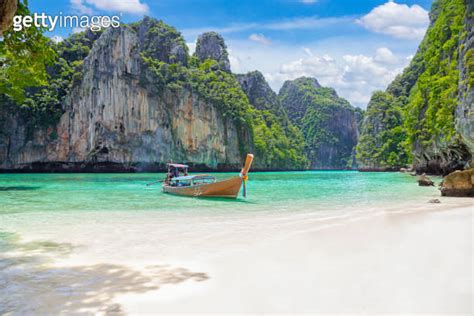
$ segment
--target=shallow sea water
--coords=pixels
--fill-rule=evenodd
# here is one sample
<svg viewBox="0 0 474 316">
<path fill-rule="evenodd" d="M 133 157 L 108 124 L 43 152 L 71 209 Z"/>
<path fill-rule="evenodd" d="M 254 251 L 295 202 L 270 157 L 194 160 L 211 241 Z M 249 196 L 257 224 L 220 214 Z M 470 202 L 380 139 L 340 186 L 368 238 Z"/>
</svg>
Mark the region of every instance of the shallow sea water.
<svg viewBox="0 0 474 316">
<path fill-rule="evenodd" d="M 179 197 L 162 193 L 160 184 L 146 185 L 163 178 L 162 174 L 0 174 L 0 313 L 39 314 L 68 314 L 86 311 L 94 314 L 121 311 L 114 299 L 121 294 L 151 292 L 164 285 L 179 283 L 188 280 L 202 282 L 215 277 L 214 270 L 216 259 L 245 253 L 250 245 L 279 244 L 289 237 L 321 229 L 381 212 L 401 211 L 414 207 L 426 207 L 427 201 L 440 195 L 437 187 L 419 187 L 411 175 L 399 173 L 363 173 L 352 171 L 310 171 L 306 172 L 254 172 L 249 175 L 247 199 L 240 196 L 235 200 Z M 219 180 L 236 173 L 215 173 Z"/>
<path fill-rule="evenodd" d="M 163 178 L 164 174 L 0 174 L 0 216 L 13 213 L 68 212 L 95 211 L 100 212 L 117 211 L 195 212 L 204 211 L 224 212 L 229 211 L 259 212 L 264 211 L 276 212 L 306 210 L 321 211 L 359 209 L 392 203 L 426 200 L 426 196 L 439 195 L 439 191 L 434 188 L 418 187 L 414 177 L 407 174 L 395 173 L 364 173 L 349 171 L 309 171 L 307 172 L 285 172 L 251 173 L 248 185 L 248 196 L 245 200 L 241 195 L 237 200 L 193 198 L 178 197 L 162 193 L 160 183 L 148 186 L 146 184 Z M 219 180 L 236 174 L 219 173 L 214 174 Z"/>
</svg>

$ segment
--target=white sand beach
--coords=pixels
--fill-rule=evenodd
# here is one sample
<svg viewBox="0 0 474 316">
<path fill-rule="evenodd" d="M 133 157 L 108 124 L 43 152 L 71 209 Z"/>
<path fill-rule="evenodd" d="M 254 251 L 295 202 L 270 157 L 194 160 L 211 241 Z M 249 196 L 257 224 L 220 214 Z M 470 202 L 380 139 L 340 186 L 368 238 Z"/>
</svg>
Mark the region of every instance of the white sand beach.
<svg viewBox="0 0 474 316">
<path fill-rule="evenodd" d="M 181 215 L 150 213 L 140 217 L 129 213 L 89 217 L 87 213 L 46 217 L 34 228 L 22 225 L 22 213 L 9 223 L 15 226 L 22 237 L 1 263 L 9 266 L 0 276 L 4 286 L 0 288 L 4 310 L 16 313 L 53 314 L 87 313 L 98 314 L 218 313 L 278 313 L 415 314 L 419 313 L 471 315 L 473 310 L 473 199 L 441 198 L 441 204 L 423 203 L 396 212 L 393 208 L 322 216 L 303 212 L 215 215 L 191 214 Z M 55 240 L 48 244 L 38 240 Z"/>
</svg>

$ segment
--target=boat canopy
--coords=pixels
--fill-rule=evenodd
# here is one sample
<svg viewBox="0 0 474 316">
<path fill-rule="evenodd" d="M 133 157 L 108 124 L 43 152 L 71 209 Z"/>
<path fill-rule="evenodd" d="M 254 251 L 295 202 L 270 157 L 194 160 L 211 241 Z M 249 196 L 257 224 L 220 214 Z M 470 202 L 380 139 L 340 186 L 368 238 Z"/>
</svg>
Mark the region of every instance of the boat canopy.
<svg viewBox="0 0 474 316">
<path fill-rule="evenodd" d="M 169 163 L 167 164 L 169 167 L 182 168 L 188 168 L 188 165 L 182 164 Z"/>
<path fill-rule="evenodd" d="M 211 180 L 216 179 L 212 176 L 208 175 L 192 175 L 190 176 L 185 176 L 175 177 L 170 180 L 175 181 L 182 181 L 199 180 Z"/>
</svg>

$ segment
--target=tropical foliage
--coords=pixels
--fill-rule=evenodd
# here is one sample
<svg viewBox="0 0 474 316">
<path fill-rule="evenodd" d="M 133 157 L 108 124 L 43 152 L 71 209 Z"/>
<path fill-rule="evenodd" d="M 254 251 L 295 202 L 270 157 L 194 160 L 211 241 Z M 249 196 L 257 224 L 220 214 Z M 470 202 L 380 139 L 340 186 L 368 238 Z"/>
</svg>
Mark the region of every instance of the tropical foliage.
<svg viewBox="0 0 474 316">
<path fill-rule="evenodd" d="M 56 55 L 49 39 L 43 35 L 43 29 L 33 27 L 25 28 L 21 31 L 15 31 L 11 28 L 3 34 L 3 39 L 0 40 L 0 95 L 5 95 L 14 100 L 20 102 L 24 100 L 25 96 L 25 89 L 29 87 L 43 86 L 48 84 L 48 75 L 46 69 L 47 66 L 52 64 Z M 16 14 L 24 16 L 29 15 L 29 11 L 25 3 L 19 2 Z"/>
<path fill-rule="evenodd" d="M 407 164 L 409 157 L 405 148 L 406 134 L 402 126 L 402 111 L 392 95 L 386 92 L 378 91 L 373 94 L 367 108 L 362 126 L 361 134 L 357 148 L 357 160 L 367 167 L 377 167 L 377 165 L 396 167 L 401 167 Z M 376 165 L 372 164 L 376 161 Z"/>
<path fill-rule="evenodd" d="M 418 153 L 435 146 L 437 150 L 449 147 L 458 141 L 455 129 L 454 114 L 458 99 L 459 69 L 459 54 L 460 40 L 465 34 L 466 27 L 463 23 L 466 12 L 464 0 L 437 0 L 433 5 L 431 14 L 433 21 L 409 66 L 389 86 L 386 93 L 376 92 L 371 99 L 363 126 L 362 132 L 357 149 L 357 156 L 360 164 L 369 167 L 398 167 L 411 163 L 411 154 L 416 148 Z M 469 66 L 467 61 L 471 53 L 467 52 L 465 64 Z"/>
<path fill-rule="evenodd" d="M 351 133 L 352 124 L 352 119 L 361 114 L 356 114 L 356 110 L 345 99 L 338 97 L 334 89 L 320 86 L 313 78 L 301 77 L 291 82 L 287 82 L 280 91 L 280 97 L 283 103 L 288 110 L 288 115 L 294 124 L 299 127 L 304 137 L 305 151 L 308 157 L 312 162 L 313 166 L 322 167 L 329 166 L 333 168 L 351 168 L 353 159 L 352 155 L 356 140 L 356 129 Z"/>
<path fill-rule="evenodd" d="M 155 83 L 159 89 L 179 90 L 185 88 L 197 93 L 201 97 L 214 105 L 219 109 L 223 116 L 232 120 L 240 130 L 249 130 L 252 136 L 253 143 L 258 159 L 262 165 L 274 168 L 306 168 L 307 161 L 303 153 L 303 140 L 298 130 L 291 126 L 283 127 L 276 116 L 271 111 L 261 111 L 252 106 L 237 80 L 233 75 L 221 70 L 217 61 L 208 59 L 201 63 L 197 58 L 191 56 L 188 67 L 178 64 L 169 64 L 143 54 L 142 58 L 157 79 Z M 240 144 L 242 153 L 247 152 L 251 144 L 246 143 L 243 137 Z"/>
</svg>

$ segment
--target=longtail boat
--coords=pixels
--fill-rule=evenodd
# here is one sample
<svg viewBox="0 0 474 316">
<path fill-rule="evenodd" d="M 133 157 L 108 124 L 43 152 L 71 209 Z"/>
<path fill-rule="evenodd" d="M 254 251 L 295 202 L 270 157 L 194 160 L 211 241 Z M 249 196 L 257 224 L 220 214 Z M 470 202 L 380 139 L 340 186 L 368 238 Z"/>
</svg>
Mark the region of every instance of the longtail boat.
<svg viewBox="0 0 474 316">
<path fill-rule="evenodd" d="M 246 182 L 248 178 L 248 172 L 251 166 L 254 156 L 251 154 L 247 154 L 244 166 L 238 176 L 233 177 L 220 181 L 216 181 L 215 177 L 205 174 L 191 175 L 187 175 L 188 165 L 168 163 L 168 173 L 162 187 L 164 192 L 177 195 L 199 197 L 212 197 L 237 198 L 240 189 L 243 185 L 243 195 L 246 196 Z M 184 176 L 177 176 L 180 171 L 184 172 Z"/>
</svg>

